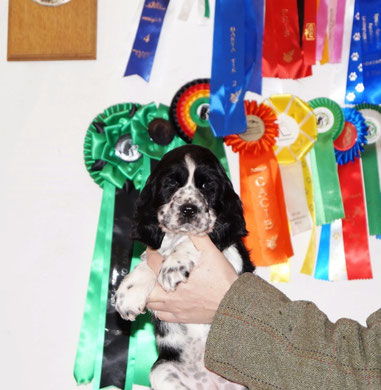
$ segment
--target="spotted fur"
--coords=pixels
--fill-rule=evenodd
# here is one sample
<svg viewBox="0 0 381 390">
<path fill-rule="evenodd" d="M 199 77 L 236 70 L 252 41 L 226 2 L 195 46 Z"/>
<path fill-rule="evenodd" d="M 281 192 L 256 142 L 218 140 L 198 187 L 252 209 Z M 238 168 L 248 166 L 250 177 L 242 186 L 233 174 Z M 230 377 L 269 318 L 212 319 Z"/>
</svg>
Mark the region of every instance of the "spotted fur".
<svg viewBox="0 0 381 390">
<path fill-rule="evenodd" d="M 250 272 L 254 270 L 241 239 L 247 234 L 241 203 L 220 163 L 210 151 L 200 146 L 187 145 L 167 153 L 157 166 L 151 175 L 137 202 L 133 226 L 133 237 L 163 254 L 164 260 L 157 279 L 165 290 L 173 291 L 179 283 L 186 281 L 193 268 L 199 261 L 199 253 L 187 235 L 191 234 L 202 235 L 207 233 L 239 274 L 243 272 Z M 203 362 L 206 341 L 209 330 L 209 325 L 167 323 L 160 320 L 153 314 L 159 356 L 151 371 L 150 379 L 153 390 L 209 390 L 213 389 L 232 390 L 245 389 L 240 385 L 231 383 L 206 369 Z M 144 310 L 147 299 L 156 281 L 155 275 L 147 264 L 143 253 L 141 262 L 122 282 L 116 294 L 116 308 L 124 319 L 133 320 Z"/>
</svg>

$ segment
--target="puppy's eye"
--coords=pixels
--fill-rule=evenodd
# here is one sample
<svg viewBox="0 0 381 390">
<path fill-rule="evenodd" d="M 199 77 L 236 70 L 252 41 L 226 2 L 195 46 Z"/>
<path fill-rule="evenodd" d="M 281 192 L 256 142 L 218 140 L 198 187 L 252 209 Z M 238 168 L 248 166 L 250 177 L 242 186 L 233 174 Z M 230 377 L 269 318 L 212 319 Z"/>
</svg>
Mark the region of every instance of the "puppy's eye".
<svg viewBox="0 0 381 390">
<path fill-rule="evenodd" d="M 201 188 L 203 189 L 207 189 L 209 187 L 209 183 L 205 182 L 203 184 L 202 182 Z"/>
</svg>

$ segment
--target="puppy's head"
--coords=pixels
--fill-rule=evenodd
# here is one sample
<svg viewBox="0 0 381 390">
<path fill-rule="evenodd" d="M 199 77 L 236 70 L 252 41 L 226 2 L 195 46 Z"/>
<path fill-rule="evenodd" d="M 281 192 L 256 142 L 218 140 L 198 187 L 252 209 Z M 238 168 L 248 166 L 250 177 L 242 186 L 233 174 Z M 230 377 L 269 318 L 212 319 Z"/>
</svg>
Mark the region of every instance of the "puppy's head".
<svg viewBox="0 0 381 390">
<path fill-rule="evenodd" d="M 136 204 L 132 233 L 133 238 L 140 241 L 153 248 L 159 248 L 165 232 L 173 233 L 202 235 L 208 233 L 219 249 L 224 249 L 247 234 L 240 200 L 218 159 L 208 149 L 194 145 L 186 145 L 175 149 L 165 155 L 155 168 L 148 180 Z"/>
</svg>

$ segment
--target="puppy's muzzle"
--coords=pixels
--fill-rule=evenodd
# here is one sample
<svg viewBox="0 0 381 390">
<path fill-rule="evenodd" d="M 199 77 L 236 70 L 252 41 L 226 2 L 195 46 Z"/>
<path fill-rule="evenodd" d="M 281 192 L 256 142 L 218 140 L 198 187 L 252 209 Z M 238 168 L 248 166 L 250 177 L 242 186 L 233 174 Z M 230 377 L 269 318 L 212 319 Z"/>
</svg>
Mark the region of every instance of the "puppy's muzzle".
<svg viewBox="0 0 381 390">
<path fill-rule="evenodd" d="M 182 216 L 186 219 L 191 219 L 196 217 L 200 210 L 199 209 L 196 205 L 189 203 L 185 204 L 180 207 L 180 212 Z"/>
</svg>

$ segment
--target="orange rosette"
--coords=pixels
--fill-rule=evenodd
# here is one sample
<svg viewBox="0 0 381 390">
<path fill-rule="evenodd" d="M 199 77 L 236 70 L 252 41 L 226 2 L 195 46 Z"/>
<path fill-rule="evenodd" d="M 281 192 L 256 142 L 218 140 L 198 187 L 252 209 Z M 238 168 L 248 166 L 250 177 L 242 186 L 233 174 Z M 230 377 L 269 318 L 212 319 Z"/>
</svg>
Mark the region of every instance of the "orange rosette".
<svg viewBox="0 0 381 390">
<path fill-rule="evenodd" d="M 272 109 L 264 104 L 259 104 L 255 101 L 245 101 L 245 107 L 247 123 L 247 131 L 238 135 L 231 135 L 224 138 L 226 144 L 232 147 L 233 151 L 239 153 L 241 195 L 248 234 L 244 241 L 247 248 L 250 252 L 252 262 L 257 266 L 267 266 L 287 262 L 289 257 L 293 256 L 293 251 L 289 232 L 281 178 L 277 160 L 274 154 L 273 150 L 279 131 L 276 114 Z"/>
</svg>

